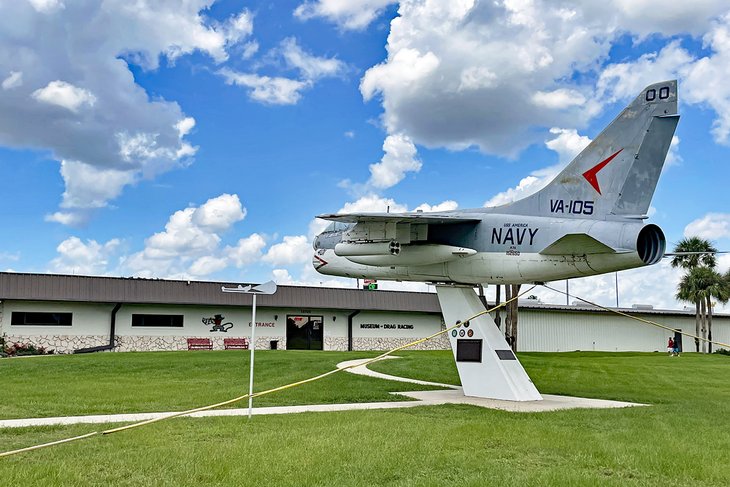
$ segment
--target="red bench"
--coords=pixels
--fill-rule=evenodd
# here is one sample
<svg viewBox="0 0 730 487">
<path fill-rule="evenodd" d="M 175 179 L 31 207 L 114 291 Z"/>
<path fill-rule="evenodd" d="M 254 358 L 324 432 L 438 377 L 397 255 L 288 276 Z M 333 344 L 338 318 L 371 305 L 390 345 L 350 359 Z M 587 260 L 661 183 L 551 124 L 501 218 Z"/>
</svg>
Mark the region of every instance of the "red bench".
<svg viewBox="0 0 730 487">
<path fill-rule="evenodd" d="M 247 350 L 249 347 L 249 341 L 245 338 L 224 338 L 224 347 L 226 350 L 231 349 L 236 349 Z"/>
<path fill-rule="evenodd" d="M 212 341 L 208 338 L 188 338 L 187 340 L 188 350 L 212 350 L 213 346 L 212 345 Z"/>
</svg>

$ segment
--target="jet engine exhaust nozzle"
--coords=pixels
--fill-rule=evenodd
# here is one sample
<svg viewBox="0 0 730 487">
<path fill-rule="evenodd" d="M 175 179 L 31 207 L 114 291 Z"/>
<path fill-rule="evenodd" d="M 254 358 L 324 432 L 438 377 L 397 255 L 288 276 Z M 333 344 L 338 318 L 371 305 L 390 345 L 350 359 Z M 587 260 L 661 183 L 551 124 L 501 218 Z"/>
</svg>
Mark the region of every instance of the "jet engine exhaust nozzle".
<svg viewBox="0 0 730 487">
<path fill-rule="evenodd" d="M 653 224 L 649 224 L 642 228 L 637 237 L 637 251 L 641 259 L 645 264 L 649 265 L 657 263 L 661 260 L 665 252 L 666 246 L 666 240 L 663 231 L 657 226 Z"/>
</svg>

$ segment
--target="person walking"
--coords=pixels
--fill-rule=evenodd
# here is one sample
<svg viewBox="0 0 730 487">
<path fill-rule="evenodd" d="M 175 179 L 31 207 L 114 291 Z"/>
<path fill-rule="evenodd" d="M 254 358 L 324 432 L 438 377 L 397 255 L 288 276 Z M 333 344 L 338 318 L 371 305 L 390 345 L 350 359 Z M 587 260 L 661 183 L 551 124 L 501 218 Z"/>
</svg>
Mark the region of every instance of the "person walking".
<svg viewBox="0 0 730 487">
<path fill-rule="evenodd" d="M 672 337 L 669 337 L 668 343 L 667 346 L 667 351 L 670 356 L 674 356 L 675 354 L 675 345 L 674 341 Z"/>
</svg>

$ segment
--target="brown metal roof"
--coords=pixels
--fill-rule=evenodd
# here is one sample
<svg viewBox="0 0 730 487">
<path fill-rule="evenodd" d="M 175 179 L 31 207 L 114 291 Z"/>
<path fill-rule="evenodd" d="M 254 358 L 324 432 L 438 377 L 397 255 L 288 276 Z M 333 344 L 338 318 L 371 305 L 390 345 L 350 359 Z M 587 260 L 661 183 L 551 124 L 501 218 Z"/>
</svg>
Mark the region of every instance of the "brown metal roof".
<svg viewBox="0 0 730 487">
<path fill-rule="evenodd" d="M 0 299 L 89 302 L 156 304 L 233 305 L 251 305 L 251 296 L 246 294 L 222 293 L 221 286 L 234 287 L 242 283 L 172 280 L 91 276 L 15 273 L 0 272 Z M 358 310 L 371 310 L 442 313 L 435 293 L 392 291 L 369 291 L 354 289 L 279 285 L 275 295 L 260 295 L 257 299 L 257 304 L 268 307 Z M 602 309 L 585 305 L 573 306 L 550 304 L 520 300 L 520 308 L 575 312 L 604 313 Z M 653 315 L 695 315 L 693 310 L 670 310 L 621 308 L 620 311 L 630 314 Z M 715 314 L 719 317 L 727 317 L 727 314 Z"/>
<path fill-rule="evenodd" d="M 230 283 L 195 281 L 66 275 L 14 273 L 0 273 L 0 299 L 55 301 L 163 304 L 230 305 L 250 305 L 252 301 L 251 295 L 234 293 L 222 293 L 221 286 L 233 287 L 242 283 Z M 293 308 L 314 308 L 358 310 L 412 311 L 436 313 L 441 312 L 436 295 L 432 293 L 393 291 L 369 291 L 354 289 L 291 286 L 281 285 L 274 295 L 258 295 L 257 304 L 263 306 Z"/>
</svg>

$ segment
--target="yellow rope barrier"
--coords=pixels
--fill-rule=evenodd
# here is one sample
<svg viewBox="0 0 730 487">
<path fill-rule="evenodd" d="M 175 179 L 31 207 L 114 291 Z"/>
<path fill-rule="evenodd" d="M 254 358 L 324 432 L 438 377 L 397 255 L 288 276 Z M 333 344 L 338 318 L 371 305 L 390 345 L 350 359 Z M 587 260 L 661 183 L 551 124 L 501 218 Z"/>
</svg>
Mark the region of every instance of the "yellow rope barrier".
<svg viewBox="0 0 730 487">
<path fill-rule="evenodd" d="M 43 448 L 70 442 L 87 438 L 100 434 L 96 431 L 87 434 L 46 443 L 24 448 L 6 452 L 0 453 L 0 457 L 3 457 L 21 453 L 35 450 Z"/>
<path fill-rule="evenodd" d="M 553 288 L 543 283 L 543 287 L 570 297 L 574 297 L 579 300 L 592 306 L 641 322 L 673 332 L 679 332 L 676 329 L 642 318 L 625 313 L 613 308 L 606 307 L 579 297 L 571 295 L 564 291 Z M 728 347 L 730 350 L 730 345 L 720 342 L 714 341 L 689 333 L 679 331 L 680 334 L 699 340 L 714 344 L 719 346 Z"/>
<path fill-rule="evenodd" d="M 252 398 L 259 397 L 299 386 L 319 380 L 344 370 L 360 366 L 365 366 L 406 348 L 414 346 L 427 341 L 437 336 L 447 333 L 452 330 L 459 327 L 464 323 L 501 308 L 532 290 L 536 287 L 533 286 L 508 300 L 491 308 L 480 312 L 464 320 L 433 334 L 385 352 L 361 364 L 354 364 L 326 372 L 317 376 L 252 394 Z M 107 435 L 143 426 L 161 421 L 212 409 L 231 404 L 249 398 L 249 393 L 229 400 L 210 405 L 173 413 L 162 417 L 147 420 L 107 430 L 101 432 L 96 431 L 88 434 L 25 448 L 0 453 L 0 458 L 86 438 L 101 434 Z"/>
</svg>

